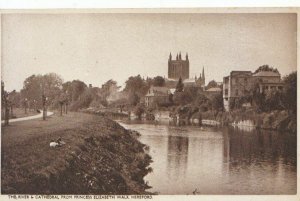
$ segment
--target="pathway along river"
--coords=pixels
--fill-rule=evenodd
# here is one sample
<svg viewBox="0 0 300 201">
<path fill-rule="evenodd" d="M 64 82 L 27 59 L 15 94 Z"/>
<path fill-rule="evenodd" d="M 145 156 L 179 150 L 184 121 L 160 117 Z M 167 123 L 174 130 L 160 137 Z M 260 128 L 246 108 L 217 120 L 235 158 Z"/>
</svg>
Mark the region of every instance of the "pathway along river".
<svg viewBox="0 0 300 201">
<path fill-rule="evenodd" d="M 296 150 L 296 135 L 271 131 L 243 131 L 232 128 L 217 128 L 205 127 L 202 129 L 196 126 L 177 127 L 168 125 L 168 123 L 150 124 L 134 121 L 120 122 L 124 127 L 135 130 L 141 133 L 140 141 L 150 147 L 149 152 L 153 159 L 151 165 L 153 172 L 148 174 L 145 179 L 152 187 L 149 191 L 161 194 L 191 194 L 196 190 L 197 194 L 296 194 L 297 185 Z"/>
</svg>

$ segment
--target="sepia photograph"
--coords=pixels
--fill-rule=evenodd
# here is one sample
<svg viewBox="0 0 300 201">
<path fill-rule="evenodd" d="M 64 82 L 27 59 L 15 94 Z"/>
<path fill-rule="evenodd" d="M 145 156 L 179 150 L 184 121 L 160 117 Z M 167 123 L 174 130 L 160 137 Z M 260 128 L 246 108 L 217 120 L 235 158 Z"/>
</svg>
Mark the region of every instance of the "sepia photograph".
<svg viewBox="0 0 300 201">
<path fill-rule="evenodd" d="M 145 199 L 161 195 L 297 195 L 297 12 L 171 12 L 153 10 L 155 12 L 81 12 L 77 11 L 39 12 L 5 12 L 1 14 L 1 195 L 133 195 Z"/>
</svg>

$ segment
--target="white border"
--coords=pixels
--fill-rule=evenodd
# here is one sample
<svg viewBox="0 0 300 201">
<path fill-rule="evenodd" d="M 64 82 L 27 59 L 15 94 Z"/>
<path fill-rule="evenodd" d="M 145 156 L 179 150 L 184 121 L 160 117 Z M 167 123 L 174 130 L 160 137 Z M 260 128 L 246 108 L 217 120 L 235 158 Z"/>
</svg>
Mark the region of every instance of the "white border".
<svg viewBox="0 0 300 201">
<path fill-rule="evenodd" d="M 215 7 L 213 8 L 220 7 L 300 7 L 300 0 L 235 0 L 0 0 L 0 9 L 45 9 L 54 8 L 58 9 L 63 8 L 184 8 Z"/>
</svg>

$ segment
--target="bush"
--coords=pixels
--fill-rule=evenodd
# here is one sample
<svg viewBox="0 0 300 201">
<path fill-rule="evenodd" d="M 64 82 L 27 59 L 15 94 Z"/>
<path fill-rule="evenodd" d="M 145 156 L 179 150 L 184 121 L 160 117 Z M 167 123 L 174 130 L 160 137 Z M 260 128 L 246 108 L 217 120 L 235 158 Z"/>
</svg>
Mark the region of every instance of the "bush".
<svg viewBox="0 0 300 201">
<path fill-rule="evenodd" d="M 139 119 L 143 118 L 142 117 L 142 114 L 144 114 L 145 110 L 144 106 L 142 104 L 138 104 L 135 108 L 134 113 L 137 117 Z"/>
</svg>

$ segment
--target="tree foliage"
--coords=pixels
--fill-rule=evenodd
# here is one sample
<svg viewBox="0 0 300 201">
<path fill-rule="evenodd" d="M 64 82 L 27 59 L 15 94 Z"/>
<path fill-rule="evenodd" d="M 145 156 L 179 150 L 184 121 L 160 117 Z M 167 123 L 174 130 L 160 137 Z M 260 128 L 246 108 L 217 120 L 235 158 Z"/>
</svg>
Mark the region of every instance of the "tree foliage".
<svg viewBox="0 0 300 201">
<path fill-rule="evenodd" d="M 180 77 L 178 82 L 176 86 L 176 92 L 182 92 L 184 88 L 184 85 L 182 81 L 182 78 Z"/>
<path fill-rule="evenodd" d="M 292 72 L 292 73 L 286 76 L 283 80 L 285 84 L 284 90 L 283 101 L 286 108 L 287 109 L 295 114 L 296 114 L 297 110 L 297 72 Z"/>
<path fill-rule="evenodd" d="M 112 94 L 113 94 L 117 93 L 120 87 L 117 84 L 117 82 L 111 79 L 109 80 L 105 83 L 102 85 L 101 90 L 102 94 L 104 99 L 106 99 Z"/>
<path fill-rule="evenodd" d="M 165 86 L 165 79 L 164 78 L 160 76 L 156 76 L 155 78 L 154 76 L 152 83 L 153 81 L 152 85 L 155 86 L 161 87 Z"/>
<path fill-rule="evenodd" d="M 215 80 L 211 80 L 208 84 L 206 88 L 208 89 L 218 87 L 218 85 L 216 81 Z"/>
<path fill-rule="evenodd" d="M 23 86 L 23 88 L 21 91 L 21 95 L 24 100 L 27 99 L 30 103 L 37 101 L 39 105 L 40 106 L 41 106 L 41 102 L 42 94 L 46 95 L 48 99 L 48 104 L 53 104 L 57 96 L 59 96 L 62 86 L 63 81 L 61 77 L 58 75 L 54 73 L 48 73 L 50 74 L 40 75 L 33 75 L 25 79 Z"/>
<path fill-rule="evenodd" d="M 138 104 L 135 108 L 134 113 L 140 121 L 142 119 L 142 115 L 145 113 L 145 109 L 143 105 L 142 104 Z"/>
<path fill-rule="evenodd" d="M 136 75 L 138 76 L 133 76 L 129 77 L 125 84 L 124 92 L 126 92 L 128 96 L 128 100 L 129 104 L 135 106 L 140 100 L 140 99 L 144 97 L 147 92 L 149 88 L 149 87 L 145 80 L 142 79 L 140 75 Z"/>
<path fill-rule="evenodd" d="M 223 111 L 223 98 L 221 93 L 219 94 L 213 95 L 211 99 L 212 109 L 219 111 Z"/>
<path fill-rule="evenodd" d="M 279 73 L 277 69 L 269 66 L 270 65 L 264 65 L 260 66 L 257 70 L 255 70 L 254 74 L 262 71 L 268 71 L 272 72 Z"/>
</svg>

